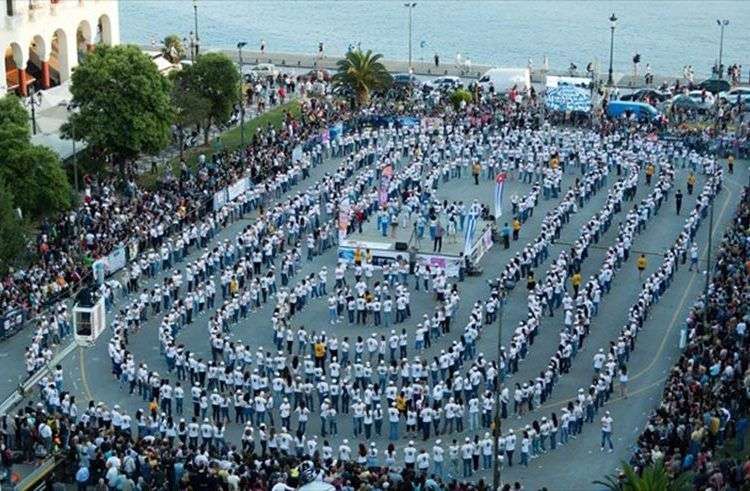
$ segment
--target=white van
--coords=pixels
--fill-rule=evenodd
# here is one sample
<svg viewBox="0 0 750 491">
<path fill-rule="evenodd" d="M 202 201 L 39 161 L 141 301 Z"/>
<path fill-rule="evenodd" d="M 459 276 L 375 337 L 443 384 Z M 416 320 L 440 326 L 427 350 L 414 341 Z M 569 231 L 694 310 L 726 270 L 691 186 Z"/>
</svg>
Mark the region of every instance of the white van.
<svg viewBox="0 0 750 491">
<path fill-rule="evenodd" d="M 491 83 L 496 92 L 504 92 L 511 88 L 515 85 L 519 92 L 527 90 L 531 87 L 531 74 L 528 68 L 494 68 L 489 70 L 479 79 L 478 84 L 484 89 L 488 89 Z"/>
</svg>

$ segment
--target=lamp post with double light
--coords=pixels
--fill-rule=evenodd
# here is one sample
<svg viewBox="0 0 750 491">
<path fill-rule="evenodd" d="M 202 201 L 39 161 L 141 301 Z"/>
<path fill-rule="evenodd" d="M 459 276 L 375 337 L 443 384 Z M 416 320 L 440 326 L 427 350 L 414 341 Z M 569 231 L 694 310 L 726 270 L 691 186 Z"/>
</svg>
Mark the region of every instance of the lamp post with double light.
<svg viewBox="0 0 750 491">
<path fill-rule="evenodd" d="M 243 86 L 242 69 L 243 67 L 242 50 L 247 44 L 247 42 L 239 42 L 237 45 L 240 76 L 239 95 L 240 114 L 241 144 L 241 156 L 244 151 L 244 141 L 245 131 L 244 125 L 245 107 L 243 93 Z"/>
<path fill-rule="evenodd" d="M 612 86 L 614 84 L 613 77 L 613 58 L 614 36 L 616 26 L 617 18 L 614 12 L 613 12 L 609 19 L 610 23 L 610 54 L 608 76 L 608 80 L 607 82 L 608 86 Z"/>
<path fill-rule="evenodd" d="M 722 20 L 718 19 L 716 21 L 718 26 L 720 27 L 720 37 L 719 54 L 717 70 L 717 74 L 719 79 L 723 79 L 723 66 L 722 62 L 723 54 L 723 47 L 724 31 L 725 27 L 729 25 L 729 20 L 727 19 Z"/>
<path fill-rule="evenodd" d="M 409 11 L 409 33 L 408 44 L 409 54 L 408 59 L 409 69 L 410 73 L 412 70 L 412 40 L 413 34 L 412 36 L 413 18 L 413 10 L 417 4 L 416 2 L 408 2 L 403 4 Z"/>
</svg>

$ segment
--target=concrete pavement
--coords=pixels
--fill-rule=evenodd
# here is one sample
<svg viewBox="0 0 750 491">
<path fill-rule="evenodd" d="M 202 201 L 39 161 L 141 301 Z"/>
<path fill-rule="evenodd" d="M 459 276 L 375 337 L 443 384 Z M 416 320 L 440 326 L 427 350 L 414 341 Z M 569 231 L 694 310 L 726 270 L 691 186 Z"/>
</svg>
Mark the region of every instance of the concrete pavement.
<svg viewBox="0 0 750 491">
<path fill-rule="evenodd" d="M 626 459 L 648 411 L 658 400 L 664 377 L 678 352 L 677 344 L 679 328 L 693 299 L 701 292 L 703 276 L 681 268 L 667 293 L 652 311 L 651 318 L 639 336 L 631 364 L 630 397 L 626 400 L 615 398 L 607 405 L 615 419 L 615 453 L 601 455 L 598 449 L 598 424 L 584 426 L 583 436 L 568 445 L 531 462 L 529 468 L 504 469 L 503 480 L 521 480 L 528 490 L 546 486 L 552 489 L 592 489 L 590 482 L 615 469 L 621 459 Z M 551 399 L 542 409 L 521 420 L 511 418 L 502 423 L 516 428 L 552 411 L 573 396 L 578 387 L 588 385 L 592 375 L 591 356 L 617 334 L 640 287 L 635 266 L 627 265 L 618 273 L 611 293 L 604 297 L 599 315 L 592 321 L 591 333 L 570 372 L 556 386 Z M 63 362 L 67 388 L 76 396 L 80 408 L 90 398 L 120 405 L 131 414 L 144 405 L 136 396 L 128 396 L 111 377 L 106 347 L 109 333 L 105 333 L 93 348 L 81 349 Z M 462 304 L 451 335 L 442 338 L 421 356 L 428 357 L 456 337 L 462 328 L 471 303 L 487 295 L 486 279 L 494 278 L 510 258 L 536 234 L 543 214 L 557 204 L 557 200 L 542 200 L 511 249 L 493 248 L 483 259 L 484 277 L 466 279 L 460 286 Z M 674 240 L 694 199 L 686 195 L 682 217 L 674 217 L 673 201 L 666 203 L 645 232 L 636 237 L 633 248 L 659 253 Z M 535 344 L 521 370 L 509 383 L 528 379 L 545 366 L 555 348 L 562 319 L 558 316 L 545 321 Z M 328 326 L 325 302 L 313 300 L 294 322 L 316 331 L 324 330 L 340 337 L 389 331 L 383 328 L 338 326 Z M 150 368 L 166 374 L 166 364 L 159 353 L 156 322 L 152 318 L 145 328 L 132 336 L 129 347 L 139 361 L 147 361 Z M 273 347 L 268 305 L 234 328 L 233 337 L 255 347 Z M 747 182 L 747 169 L 737 164 L 737 174 L 727 177 L 725 188 L 716 201 L 716 241 L 731 218 L 741 184 Z M 549 251 L 552 259 L 577 236 L 581 225 L 597 212 L 606 197 L 606 190 L 601 190 L 563 229 L 560 241 Z M 482 180 L 480 186 L 474 186 L 465 178 L 440 186 L 439 195 L 447 200 L 479 198 L 489 202 L 493 181 Z M 204 356 L 210 356 L 206 326 L 207 317 L 203 317 L 179 334 L 178 340 Z M 504 314 L 506 332 L 526 315 L 525 288 L 521 283 L 513 292 Z M 431 312 L 434 304 L 431 295 L 421 292 L 412 294 L 413 318 L 403 326 L 413 336 L 414 325 L 423 312 Z M 496 355 L 497 333 L 486 329 L 477 347 L 491 359 Z M 332 269 L 336 253 L 329 251 L 314 261 L 304 264 L 302 274 L 318 270 L 324 264 Z M 583 264 L 584 278 L 599 267 L 604 252 L 591 247 L 589 257 Z M 506 196 L 525 194 L 529 185 L 510 180 Z M 218 240 L 232 236 L 249 222 L 245 220 L 233 224 L 219 234 Z M 349 417 L 341 417 L 339 438 L 352 438 Z M 329 161 L 311 171 L 313 181 L 334 167 L 334 162 Z M 698 231 L 697 242 L 704 250 L 707 234 L 707 221 Z M 612 226 L 599 243 L 605 247 L 617 231 Z M 684 187 L 685 170 L 677 170 L 676 187 Z M 660 257 L 649 256 L 649 273 L 659 265 Z M 229 425 L 228 440 L 236 439 L 239 433 L 236 425 Z M 312 417 L 308 435 L 318 432 L 317 417 Z M 453 439 L 463 435 L 443 435 L 444 447 Z M 641 181 L 637 199 L 649 192 Z M 388 443 L 383 437 L 374 439 L 382 450 Z M 537 277 L 549 266 L 549 260 L 536 269 Z M 491 478 L 490 473 L 479 473 L 471 479 Z M 563 187 L 568 186 L 575 176 L 566 175 Z M 624 217 L 624 211 L 614 217 L 614 225 Z M 312 180 L 297 187 L 303 190 Z M 702 178 L 696 187 L 700 190 Z"/>
</svg>

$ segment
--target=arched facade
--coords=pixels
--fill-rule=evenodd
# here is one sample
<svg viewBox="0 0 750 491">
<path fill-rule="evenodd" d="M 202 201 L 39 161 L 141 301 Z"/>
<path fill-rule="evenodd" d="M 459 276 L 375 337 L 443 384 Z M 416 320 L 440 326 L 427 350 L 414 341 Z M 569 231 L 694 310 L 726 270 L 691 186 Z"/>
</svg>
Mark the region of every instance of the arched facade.
<svg viewBox="0 0 750 491">
<path fill-rule="evenodd" d="M 112 44 L 112 29 L 111 22 L 109 16 L 105 14 L 101 16 L 98 21 L 97 38 L 97 43 L 99 43 L 111 46 Z"/>
<path fill-rule="evenodd" d="M 7 0 L 6 10 L 0 12 L 0 48 L 5 56 L 4 63 L 0 64 L 0 95 L 10 91 L 25 95 L 32 84 L 41 89 L 57 85 L 69 80 L 73 70 L 97 44 L 115 45 L 119 43 L 119 33 L 118 0 L 89 0 L 67 1 L 45 0 Z"/>
</svg>

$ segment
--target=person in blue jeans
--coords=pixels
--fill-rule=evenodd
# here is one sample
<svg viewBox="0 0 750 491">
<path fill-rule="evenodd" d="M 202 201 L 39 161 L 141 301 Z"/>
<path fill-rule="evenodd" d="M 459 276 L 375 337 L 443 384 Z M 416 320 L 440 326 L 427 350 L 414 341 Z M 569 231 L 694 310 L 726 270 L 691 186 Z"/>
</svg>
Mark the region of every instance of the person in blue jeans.
<svg viewBox="0 0 750 491">
<path fill-rule="evenodd" d="M 609 448 L 609 453 L 613 452 L 613 445 L 611 437 L 612 433 L 612 427 L 613 419 L 611 416 L 609 411 L 606 411 L 604 416 L 601 419 L 601 451 L 604 451 L 605 446 L 608 442 Z"/>
</svg>

